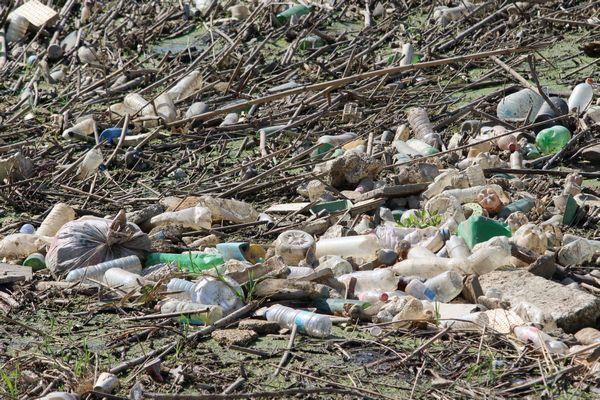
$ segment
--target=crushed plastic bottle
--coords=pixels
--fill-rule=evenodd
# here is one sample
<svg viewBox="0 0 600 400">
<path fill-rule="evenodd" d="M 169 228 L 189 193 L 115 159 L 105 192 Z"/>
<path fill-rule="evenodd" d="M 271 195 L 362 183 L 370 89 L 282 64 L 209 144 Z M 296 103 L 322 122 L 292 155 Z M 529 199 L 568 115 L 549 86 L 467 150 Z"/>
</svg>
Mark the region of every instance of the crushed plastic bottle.
<svg viewBox="0 0 600 400">
<path fill-rule="evenodd" d="M 367 292 L 371 290 L 394 291 L 398 288 L 399 277 L 389 268 L 382 268 L 380 269 L 365 271 L 360 271 L 354 272 L 340 276 L 337 279 L 348 287 L 349 283 L 352 278 L 356 278 L 356 284 L 354 290 L 356 293 Z"/>
<path fill-rule="evenodd" d="M 96 173 L 104 161 L 102 152 L 100 148 L 96 148 L 88 151 L 78 167 L 76 174 L 80 179 L 84 179 Z"/>
<path fill-rule="evenodd" d="M 170 299 L 160 305 L 160 312 L 164 314 L 178 313 L 182 314 L 179 318 L 181 322 L 193 325 L 208 325 L 213 323 L 223 317 L 223 311 L 219 305 L 206 305 L 184 300 Z"/>
<path fill-rule="evenodd" d="M 151 218 L 150 223 L 153 227 L 164 225 L 179 224 L 186 228 L 198 230 L 203 229 L 209 230 L 212 226 L 212 216 L 211 212 L 208 208 L 201 206 L 197 206 L 178 211 L 170 212 L 165 212 Z"/>
<path fill-rule="evenodd" d="M 68 205 L 64 203 L 56 203 L 40 225 L 36 232 L 37 236 L 46 236 L 53 237 L 63 225 L 75 219 L 75 211 Z"/>
<path fill-rule="evenodd" d="M 529 123 L 533 122 L 537 113 L 541 107 L 544 101 L 540 95 L 531 89 L 523 89 L 507 96 L 498 103 L 497 110 L 497 117 L 504 121 L 515 122 L 519 122 L 523 121 L 530 115 L 528 122 Z"/>
<path fill-rule="evenodd" d="M 516 337 L 523 342 L 532 344 L 534 348 L 539 349 L 545 348 L 549 352 L 555 354 L 566 354 L 568 351 L 568 347 L 563 342 L 556 340 L 549 335 L 539 329 L 532 326 L 516 326 L 513 330 Z"/>
<path fill-rule="evenodd" d="M 152 283 L 148 281 L 143 277 L 138 274 L 119 268 L 111 268 L 104 272 L 103 283 L 113 288 L 117 288 L 123 291 L 129 291 L 139 289 L 148 286 L 152 286 Z"/>
</svg>

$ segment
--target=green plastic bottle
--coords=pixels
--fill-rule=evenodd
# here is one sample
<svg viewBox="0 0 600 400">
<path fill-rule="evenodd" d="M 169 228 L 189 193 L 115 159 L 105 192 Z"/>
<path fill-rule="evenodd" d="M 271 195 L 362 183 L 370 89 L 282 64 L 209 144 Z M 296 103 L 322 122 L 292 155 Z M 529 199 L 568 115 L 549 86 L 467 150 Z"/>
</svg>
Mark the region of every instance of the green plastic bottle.
<svg viewBox="0 0 600 400">
<path fill-rule="evenodd" d="M 174 263 L 181 269 L 191 272 L 199 272 L 213 268 L 220 265 L 224 264 L 224 260 L 220 255 L 199 253 L 186 253 L 182 254 L 162 253 L 150 253 L 147 258 L 145 264 L 146 267 L 158 264 L 167 263 Z"/>
<path fill-rule="evenodd" d="M 545 129 L 539 132 L 536 137 L 536 144 L 538 149 L 544 154 L 553 154 L 561 150 L 568 143 L 571 138 L 570 130 L 560 125 L 556 125 Z"/>
<path fill-rule="evenodd" d="M 537 147 L 533 144 L 529 143 L 524 146 L 523 150 L 525 157 L 525 159 L 530 160 L 536 159 L 542 156 L 541 155 L 541 154 Z"/>
<path fill-rule="evenodd" d="M 470 216 L 467 220 L 460 223 L 458 227 L 457 235 L 463 238 L 470 249 L 471 249 L 477 244 L 488 240 L 494 237 L 501 236 L 511 237 L 512 235 L 510 228 L 503 222 L 481 216 Z"/>
<path fill-rule="evenodd" d="M 311 12 L 311 8 L 306 6 L 302 4 L 297 4 L 278 14 L 276 17 L 279 23 L 283 24 L 290 20 L 294 15 L 299 17 L 300 16 L 305 15 Z"/>
<path fill-rule="evenodd" d="M 523 198 L 511 203 L 504 207 L 498 215 L 501 218 L 507 218 L 511 214 L 518 211 L 525 213 L 527 213 L 533 209 L 535 203 L 532 199 L 528 198 Z"/>
</svg>

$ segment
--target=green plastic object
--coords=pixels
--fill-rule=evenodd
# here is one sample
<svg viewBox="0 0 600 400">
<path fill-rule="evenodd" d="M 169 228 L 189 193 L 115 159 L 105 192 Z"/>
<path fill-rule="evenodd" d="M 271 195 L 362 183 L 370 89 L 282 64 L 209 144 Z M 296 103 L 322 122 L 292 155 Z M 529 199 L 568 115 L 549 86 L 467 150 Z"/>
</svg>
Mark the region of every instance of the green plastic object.
<svg viewBox="0 0 600 400">
<path fill-rule="evenodd" d="M 542 156 L 541 155 L 541 154 L 537 147 L 533 144 L 532 143 L 528 143 L 523 147 L 524 155 L 525 159 L 530 160 L 536 159 Z"/>
<path fill-rule="evenodd" d="M 527 213 L 533 209 L 535 203 L 532 199 L 528 198 L 523 198 L 509 204 L 505 207 L 502 210 L 498 215 L 501 218 L 507 218 L 511 214 L 519 211 L 525 213 Z"/>
<path fill-rule="evenodd" d="M 511 237 L 511 230 L 505 223 L 481 216 L 472 216 L 459 224 L 457 234 L 464 239 L 469 248 L 471 249 L 477 244 L 488 240 L 494 237 L 501 236 Z"/>
<path fill-rule="evenodd" d="M 38 271 L 43 269 L 46 268 L 45 258 L 43 254 L 38 253 L 34 253 L 27 257 L 23 262 L 23 266 L 27 266 L 32 268 L 32 271 Z"/>
<path fill-rule="evenodd" d="M 316 214 L 325 209 L 328 213 L 334 213 L 340 211 L 344 211 L 352 207 L 352 203 L 348 200 L 334 200 L 336 201 L 323 202 L 316 205 L 310 208 L 310 212 L 311 211 Z"/>
<path fill-rule="evenodd" d="M 569 195 L 566 202 L 565 211 L 564 211 L 562 223 L 565 225 L 571 225 L 573 222 L 575 218 L 577 211 L 578 206 L 572 195 Z"/>
<path fill-rule="evenodd" d="M 536 135 L 536 147 L 544 154 L 554 154 L 564 148 L 571 138 L 571 134 L 568 129 L 559 125 L 544 129 Z"/>
<path fill-rule="evenodd" d="M 224 264 L 224 260 L 220 255 L 199 253 L 171 254 L 173 253 L 150 253 L 147 258 L 145 264 L 146 267 L 158 264 L 167 263 L 175 263 L 180 269 L 192 272 L 199 272 L 210 269 L 220 265 Z"/>
<path fill-rule="evenodd" d="M 278 14 L 276 17 L 279 23 L 283 24 L 290 20 L 294 16 L 300 16 L 305 15 L 311 12 L 311 8 L 306 6 L 302 4 L 297 4 Z"/>
</svg>

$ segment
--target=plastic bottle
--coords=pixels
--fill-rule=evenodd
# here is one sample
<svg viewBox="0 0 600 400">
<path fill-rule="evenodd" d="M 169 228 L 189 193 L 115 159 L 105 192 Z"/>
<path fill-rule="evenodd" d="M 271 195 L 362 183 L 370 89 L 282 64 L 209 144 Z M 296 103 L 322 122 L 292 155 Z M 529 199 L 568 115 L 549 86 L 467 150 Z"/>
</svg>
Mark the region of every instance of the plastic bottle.
<svg viewBox="0 0 600 400">
<path fill-rule="evenodd" d="M 109 394 L 115 391 L 119 388 L 119 380 L 117 376 L 111 373 L 103 372 L 99 374 L 97 379 L 93 386 L 93 390 L 97 392 L 102 393 Z M 84 8 L 88 7 L 86 5 Z"/>
<path fill-rule="evenodd" d="M 110 287 L 116 288 L 120 289 L 124 291 L 129 291 L 147 286 L 151 286 L 152 284 L 144 278 L 138 274 L 130 272 L 120 268 L 111 268 L 104 273 L 103 282 Z"/>
<path fill-rule="evenodd" d="M 393 146 L 400 155 L 407 156 L 404 158 L 418 157 L 423 155 L 421 152 L 408 145 L 405 141 L 399 140 L 394 140 L 392 144 Z"/>
<path fill-rule="evenodd" d="M 568 143 L 571 138 L 571 134 L 568 129 L 560 125 L 556 125 L 550 128 L 547 128 L 539 132 L 536 137 L 536 147 L 544 154 L 553 154 L 561 150 Z"/>
<path fill-rule="evenodd" d="M 125 106 L 131 110 L 134 114 L 141 113 L 141 115 L 149 117 L 156 116 L 152 104 L 145 99 L 138 93 L 128 93 L 124 98 L 123 102 Z"/>
<path fill-rule="evenodd" d="M 327 268 L 331 269 L 335 278 L 345 274 L 352 273 L 353 269 L 351 264 L 340 256 L 326 256 L 319 259 L 319 265 L 314 269 L 317 271 Z"/>
<path fill-rule="evenodd" d="M 427 300 L 434 301 L 437 295 L 429 288 L 419 279 L 412 279 L 406 286 L 405 290 L 406 294 L 410 295 L 418 299 L 423 300 Z"/>
<path fill-rule="evenodd" d="M 454 271 L 448 271 L 429 279 L 425 282 L 425 286 L 434 294 L 434 300 L 444 303 L 446 303 L 457 297 L 462 292 L 463 286 L 463 280 L 461 275 Z"/>
<path fill-rule="evenodd" d="M 198 206 L 185 209 L 179 211 L 167 212 L 155 216 L 150 219 L 150 224 L 154 227 L 162 225 L 179 224 L 186 228 L 195 229 L 193 230 L 210 229 L 212 226 L 212 219 L 210 210 L 208 208 L 201 206 Z"/>
<path fill-rule="evenodd" d="M 407 293 L 399 290 L 391 291 L 385 291 L 374 289 L 369 291 L 361 292 L 355 292 L 356 297 L 360 300 L 373 304 L 377 303 L 378 301 L 385 302 L 392 298 L 397 297 L 402 297 L 407 295 Z"/>
<path fill-rule="evenodd" d="M 524 153 L 527 160 L 532 160 L 541 157 L 541 154 L 539 150 L 534 144 L 528 143 L 523 147 L 523 149 Z"/>
<path fill-rule="evenodd" d="M 317 144 L 324 144 L 326 143 L 332 145 L 333 147 L 342 145 L 347 142 L 348 142 L 357 138 L 357 134 L 352 132 L 345 132 L 338 135 L 324 135 L 318 138 Z"/>
<path fill-rule="evenodd" d="M 35 233 L 39 236 L 47 236 L 52 237 L 56 235 L 56 234 L 63 225 L 75 219 L 75 211 L 68 205 L 64 203 L 57 203 L 45 218 Z"/>
<path fill-rule="evenodd" d="M 496 140 L 496 144 L 500 150 L 513 152 L 517 150 L 518 146 L 516 137 L 512 134 L 504 135 L 509 131 L 505 127 L 498 125 L 492 128 L 492 132 L 494 136 L 505 135 L 505 136 L 500 137 Z"/>
<path fill-rule="evenodd" d="M 542 97 L 534 91 L 530 89 L 523 89 L 515 93 L 509 95 L 500 101 L 497 107 L 497 117 L 504 121 L 519 122 L 526 120 L 528 114 L 530 115 L 529 122 L 531 123 L 535 117 L 538 111 L 541 107 L 544 101 Z"/>
<path fill-rule="evenodd" d="M 555 354 L 566 354 L 568 351 L 568 347 L 563 342 L 556 340 L 541 330 L 532 326 L 516 326 L 513 330 L 516 338 L 526 343 L 532 343 L 533 347 L 537 349 L 545 348 L 549 352 Z"/>
<path fill-rule="evenodd" d="M 224 118 L 220 125 L 218 126 L 222 127 L 236 124 L 238 121 L 239 117 L 237 113 L 233 112 L 232 113 L 228 113 Z"/>
<path fill-rule="evenodd" d="M 443 248 L 447 239 L 450 237 L 450 233 L 447 228 L 443 228 L 438 230 L 435 234 L 420 241 L 418 245 L 423 246 L 432 252 L 436 252 Z M 408 235 L 409 239 L 412 234 Z"/>
<path fill-rule="evenodd" d="M 406 141 L 406 144 L 413 148 L 423 155 L 430 155 L 438 153 L 439 151 L 438 149 L 423 141 L 418 139 L 410 139 Z"/>
<path fill-rule="evenodd" d="M 165 253 L 149 253 L 146 259 L 145 266 L 148 267 L 158 264 L 175 263 L 180 269 L 184 269 L 190 272 L 199 272 L 212 269 L 217 266 L 224 264 L 222 256 L 214 254 L 192 253 L 177 254 Z"/>
<path fill-rule="evenodd" d="M 524 163 L 523 154 L 519 151 L 515 151 L 511 153 L 509 160 L 511 169 L 523 169 L 524 167 Z"/>
<path fill-rule="evenodd" d="M 433 257 L 425 258 L 406 259 L 395 264 L 392 268 L 395 273 L 400 276 L 417 276 L 426 279 L 430 278 L 452 269 L 466 261 L 463 259 L 456 259 Z"/>
<path fill-rule="evenodd" d="M 19 233 L 27 234 L 31 234 L 35 233 L 35 228 L 33 225 L 29 224 L 23 224 L 19 230 Z"/>
<path fill-rule="evenodd" d="M 170 296 L 180 299 L 184 299 L 193 300 L 195 288 L 197 283 L 183 279 L 177 278 L 173 278 L 166 284 L 166 288 Z"/>
<path fill-rule="evenodd" d="M 566 101 L 559 97 L 550 97 L 549 99 L 555 107 L 559 112 L 558 116 L 550 105 L 545 101 L 542 105 L 535 118 L 534 123 L 537 124 L 566 114 L 570 111 Z M 538 131 L 551 126 L 552 122 L 538 127 L 534 128 L 534 131 Z"/>
<path fill-rule="evenodd" d="M 436 257 L 435 253 L 425 247 L 417 246 L 412 246 L 408 252 L 407 257 L 408 259 L 421 258 L 427 258 Z"/>
<path fill-rule="evenodd" d="M 99 137 L 99 142 L 105 142 L 110 145 L 116 145 L 120 139 L 122 131 L 122 128 L 116 127 L 114 128 L 108 128 L 102 131 Z M 127 128 L 125 135 L 131 132 Z"/>
<path fill-rule="evenodd" d="M 197 205 L 210 209 L 212 220 L 215 221 L 227 221 L 240 224 L 243 223 L 255 222 L 258 218 L 259 214 L 252 205 L 246 202 L 232 199 L 226 199 L 210 196 L 202 196 L 198 201 Z"/>
<path fill-rule="evenodd" d="M 25 36 L 27 32 L 29 25 L 29 21 L 22 15 L 17 14 L 11 16 L 9 22 L 6 32 L 5 38 L 8 44 L 9 44 L 21 41 Z"/>
<path fill-rule="evenodd" d="M 194 325 L 208 325 L 213 323 L 223 317 L 223 311 L 221 307 L 217 305 L 206 305 L 184 300 L 170 299 L 160 305 L 160 311 L 162 314 L 181 313 L 180 321 Z"/>
<path fill-rule="evenodd" d="M 515 201 L 509 204 L 502 209 L 498 215 L 498 217 L 505 219 L 511 214 L 517 212 L 527 213 L 532 210 L 535 205 L 535 201 L 533 199 L 526 197 Z"/>
<path fill-rule="evenodd" d="M 80 46 L 77 51 L 77 55 L 81 63 L 94 65 L 98 65 L 99 61 L 96 55 L 89 47 L 85 46 Z"/>
<path fill-rule="evenodd" d="M 568 100 L 568 110 L 575 110 L 579 114 L 584 113 L 591 103 L 593 98 L 593 80 L 589 77 L 586 81 L 575 86 Z"/>
<path fill-rule="evenodd" d="M 177 111 L 175 107 L 174 103 L 171 97 L 168 93 L 163 93 L 157 97 L 154 102 L 157 114 L 164 119 L 164 122 L 168 123 L 174 121 L 177 117 Z"/>
<path fill-rule="evenodd" d="M 407 110 L 407 120 L 410 126 L 414 133 L 415 138 L 423 140 L 425 138 L 430 134 L 435 133 L 432 125 L 427 114 L 427 112 L 424 108 L 417 107 Z"/>
<path fill-rule="evenodd" d="M 38 400 L 80 400 L 80 398 L 77 394 L 73 394 L 66 392 L 53 392 L 49 393 L 43 397 L 39 398 Z"/>
<path fill-rule="evenodd" d="M 81 9 L 80 20 L 80 24 L 83 25 L 87 24 L 91 15 L 91 10 L 89 6 L 85 3 L 84 2 L 84 6 Z"/>
<path fill-rule="evenodd" d="M 191 282 L 181 279 L 173 278 L 167 285 L 167 290 L 170 292 L 182 291 L 192 301 L 196 303 L 211 305 L 219 305 L 222 309 L 224 314 L 226 315 L 241 307 L 243 304 L 240 297 L 243 292 L 238 283 L 226 276 L 222 276 L 218 279 L 210 276 L 205 276 L 198 282 Z"/>
<path fill-rule="evenodd" d="M 547 248 L 547 240 L 544 231 L 535 224 L 529 223 L 520 227 L 513 235 L 512 242 L 520 246 L 528 249 L 538 254 L 543 255 Z"/>
<path fill-rule="evenodd" d="M 274 244 L 275 246 L 275 254 L 281 256 L 287 265 L 298 265 L 301 261 L 305 259 L 309 251 L 314 251 L 315 247 L 315 240 L 311 235 L 303 231 L 297 230 L 289 230 L 280 234 Z"/>
<path fill-rule="evenodd" d="M 302 4 L 297 4 L 278 14 L 276 17 L 280 24 L 283 24 L 289 21 L 294 17 L 296 18 L 307 14 L 311 12 L 311 8 L 306 6 Z"/>
<path fill-rule="evenodd" d="M 205 16 L 206 14 L 210 9 L 215 0 L 194 0 L 194 5 L 196 9 L 199 13 L 200 12 L 202 16 Z"/>
<path fill-rule="evenodd" d="M 466 258 L 470 256 L 471 252 L 463 238 L 459 236 L 453 235 L 446 241 L 446 247 L 448 254 L 450 258 Z"/>
<path fill-rule="evenodd" d="M 34 272 L 46 268 L 45 257 L 43 254 L 39 253 L 34 253 L 30 255 L 24 260 L 22 265 L 25 266 L 31 267 Z"/>
<path fill-rule="evenodd" d="M 437 22 L 439 26 L 444 27 L 448 25 L 452 21 L 461 20 L 472 11 L 475 7 L 475 5 L 467 1 L 465 1 L 460 3 L 460 5 L 453 7 L 439 6 L 434 9 L 433 17 Z"/>
<path fill-rule="evenodd" d="M 62 134 L 63 138 L 68 139 L 74 136 L 72 134 L 78 134 L 84 136 L 88 136 L 92 134 L 96 131 L 96 123 L 92 117 L 90 117 L 82 120 L 70 128 L 66 129 Z"/>
<path fill-rule="evenodd" d="M 360 235 L 358 236 L 353 236 L 322 239 L 316 243 L 316 257 L 318 258 L 328 255 L 337 255 L 345 257 L 353 257 L 367 259 L 367 260 L 376 258 L 376 252 L 380 247 L 378 244 L 376 235 Z"/>
<path fill-rule="evenodd" d="M 316 271 L 312 267 L 308 267 L 289 266 L 289 275 L 286 277 L 289 279 L 296 279 L 303 278 L 310 275 L 311 274 Z"/>
<path fill-rule="evenodd" d="M 79 166 L 77 170 L 76 174 L 79 179 L 84 179 L 96 173 L 103 162 L 103 157 L 102 152 L 99 148 L 95 148 L 88 151 Z"/>
<path fill-rule="evenodd" d="M 404 66 L 411 65 L 414 55 L 414 46 L 410 43 L 404 43 L 402 47 L 402 58 L 400 61 L 400 66 Z"/>
<path fill-rule="evenodd" d="M 331 321 L 329 317 L 306 311 L 298 310 L 277 304 L 272 306 L 266 311 L 266 320 L 276 322 L 282 327 L 292 329 L 294 325 L 297 326 L 298 332 L 311 336 L 322 338 L 329 337 L 331 330 Z"/>
<path fill-rule="evenodd" d="M 200 115 L 207 112 L 209 109 L 207 104 L 203 102 L 195 102 L 190 105 L 190 106 L 186 112 L 185 117 L 185 118 L 189 118 L 198 115 Z"/>
<path fill-rule="evenodd" d="M 106 271 L 112 268 L 118 268 L 132 273 L 139 274 L 142 270 L 141 260 L 135 255 L 125 257 L 108 261 L 91 266 L 74 269 L 68 273 L 65 279 L 68 282 L 76 282 L 89 279 L 92 280 L 101 281 Z"/>
<path fill-rule="evenodd" d="M 326 42 L 320 37 L 316 35 L 308 35 L 300 40 L 298 43 L 298 49 L 303 50 L 316 49 L 324 46 Z M 348 102 L 344 108 L 345 115 L 343 117 L 346 122 L 350 120 L 344 118 L 353 118 L 348 116 L 350 111 L 349 107 L 345 107 L 349 104 Z"/>
<path fill-rule="evenodd" d="M 574 241 L 570 241 L 562 246 L 558 252 L 558 256 L 557 258 L 560 264 L 565 266 L 572 265 L 580 265 L 591 260 L 596 254 L 600 254 L 600 241 L 596 241 L 580 238 Z"/>
<path fill-rule="evenodd" d="M 356 284 L 354 289 L 355 293 L 366 292 L 370 290 L 393 291 L 397 289 L 399 277 L 395 275 L 391 268 L 382 268 L 373 270 L 352 272 L 352 273 L 343 275 L 337 278 L 341 282 L 347 286 L 352 278 L 356 278 Z"/>
</svg>

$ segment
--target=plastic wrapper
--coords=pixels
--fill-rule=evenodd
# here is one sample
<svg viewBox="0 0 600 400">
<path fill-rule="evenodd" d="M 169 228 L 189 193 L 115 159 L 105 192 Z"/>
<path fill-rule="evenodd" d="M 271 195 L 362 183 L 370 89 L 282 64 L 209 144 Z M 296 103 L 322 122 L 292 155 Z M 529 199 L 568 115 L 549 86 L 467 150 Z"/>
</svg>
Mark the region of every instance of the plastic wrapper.
<svg viewBox="0 0 600 400">
<path fill-rule="evenodd" d="M 84 267 L 136 254 L 142 261 L 151 248 L 151 242 L 147 235 L 140 230 L 136 225 L 126 222 L 125 214 L 122 210 L 114 220 L 91 217 L 85 217 L 65 224 L 57 233 L 48 251 L 46 259 L 48 268 L 55 274 L 66 273 L 73 269 Z"/>
</svg>

